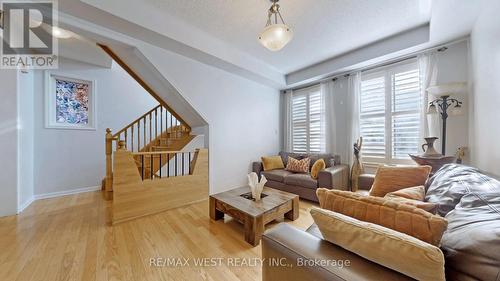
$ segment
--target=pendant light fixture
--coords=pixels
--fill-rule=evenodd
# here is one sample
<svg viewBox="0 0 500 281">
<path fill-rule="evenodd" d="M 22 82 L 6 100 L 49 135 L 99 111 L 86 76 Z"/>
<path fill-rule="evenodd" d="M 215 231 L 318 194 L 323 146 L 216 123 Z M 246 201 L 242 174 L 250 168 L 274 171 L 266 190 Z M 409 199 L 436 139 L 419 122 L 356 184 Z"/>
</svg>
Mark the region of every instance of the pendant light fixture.
<svg viewBox="0 0 500 281">
<path fill-rule="evenodd" d="M 258 39 L 261 44 L 268 49 L 272 51 L 279 51 L 286 45 L 290 42 L 293 36 L 293 32 L 290 27 L 286 25 L 279 11 L 280 7 L 277 3 L 280 0 L 271 0 L 272 4 L 268 12 L 268 19 L 266 25 L 264 29 L 259 36 Z M 278 16 L 281 22 L 282 23 L 278 23 Z"/>
</svg>

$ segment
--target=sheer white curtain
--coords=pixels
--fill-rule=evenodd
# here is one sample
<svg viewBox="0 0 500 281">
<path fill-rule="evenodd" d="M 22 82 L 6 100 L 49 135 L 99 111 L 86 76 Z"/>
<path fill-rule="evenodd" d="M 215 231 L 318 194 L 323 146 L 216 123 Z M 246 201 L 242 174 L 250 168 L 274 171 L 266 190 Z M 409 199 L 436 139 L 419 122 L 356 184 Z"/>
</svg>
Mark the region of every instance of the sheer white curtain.
<svg viewBox="0 0 500 281">
<path fill-rule="evenodd" d="M 353 145 L 357 140 L 360 136 L 359 113 L 359 100 L 361 88 L 361 72 L 357 72 L 350 75 L 348 81 L 348 95 L 350 111 L 350 127 L 349 131 L 350 133 L 349 137 L 348 151 L 349 158 L 348 159 L 350 167 L 354 161 L 353 149 Z"/>
<path fill-rule="evenodd" d="M 427 93 L 426 89 L 432 86 L 436 85 L 437 76 L 438 72 L 437 65 L 437 58 L 436 53 L 432 52 L 430 53 L 426 53 L 418 55 L 418 61 L 420 72 L 420 77 L 422 97 L 421 116 L 421 128 L 420 137 L 440 137 L 440 118 L 438 114 L 427 114 L 428 106 L 430 100 L 434 98 Z M 439 139 L 437 145 L 441 142 Z"/>
<path fill-rule="evenodd" d="M 283 142 L 284 148 L 283 146 L 284 151 L 291 152 L 292 150 L 292 99 L 293 91 L 289 90 L 284 93 L 283 123 Z"/>
<path fill-rule="evenodd" d="M 337 132 L 336 124 L 335 101 L 335 82 L 330 80 L 331 81 L 323 82 L 321 83 L 320 87 L 322 102 L 322 119 L 321 130 L 324 136 L 324 152 L 328 153 L 337 154 L 336 134 Z"/>
</svg>

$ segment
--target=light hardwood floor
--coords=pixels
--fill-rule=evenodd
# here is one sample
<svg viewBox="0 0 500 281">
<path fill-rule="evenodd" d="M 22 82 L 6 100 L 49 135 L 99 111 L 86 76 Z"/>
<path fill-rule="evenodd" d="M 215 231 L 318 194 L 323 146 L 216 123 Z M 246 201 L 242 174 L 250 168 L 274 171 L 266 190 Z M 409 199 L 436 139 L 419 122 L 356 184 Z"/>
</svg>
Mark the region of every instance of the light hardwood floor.
<svg viewBox="0 0 500 281">
<path fill-rule="evenodd" d="M 109 225 L 107 213 L 110 209 L 110 202 L 104 201 L 100 192 L 92 192 L 50 199 L 36 201 L 18 216 L 0 218 L 0 280 L 133 280 L 261 280 L 261 266 L 232 266 L 227 258 L 246 258 L 250 261 L 261 256 L 261 246 L 253 247 L 244 241 L 244 230 L 242 225 L 230 218 L 214 222 L 209 219 L 208 200 L 200 203 L 123 223 L 113 226 Z M 309 210 L 313 204 L 307 201 L 300 201 L 300 217 L 295 221 L 285 221 L 299 228 L 304 229 L 313 223 Z M 155 257 L 189 259 L 190 267 L 150 266 L 150 259 Z M 224 258 L 220 267 L 193 267 L 194 259 L 206 257 Z M 269 224 L 266 229 L 271 228 L 282 220 Z"/>
</svg>

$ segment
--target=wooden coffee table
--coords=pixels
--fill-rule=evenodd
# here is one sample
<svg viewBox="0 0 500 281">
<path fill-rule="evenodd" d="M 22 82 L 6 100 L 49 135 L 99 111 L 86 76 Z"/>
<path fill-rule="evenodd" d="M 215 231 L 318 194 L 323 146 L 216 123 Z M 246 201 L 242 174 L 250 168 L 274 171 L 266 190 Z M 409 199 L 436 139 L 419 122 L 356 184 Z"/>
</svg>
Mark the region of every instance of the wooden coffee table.
<svg viewBox="0 0 500 281">
<path fill-rule="evenodd" d="M 210 196 L 210 218 L 214 220 L 222 219 L 226 214 L 237 220 L 245 226 L 245 240 L 249 243 L 254 246 L 258 245 L 265 228 L 265 225 L 274 220 L 283 217 L 293 220 L 297 219 L 299 215 L 299 196 L 294 194 L 266 187 L 264 188 L 261 200 L 256 202 L 241 195 L 250 193 L 250 187 L 241 187 L 235 189 L 213 195 Z"/>
</svg>

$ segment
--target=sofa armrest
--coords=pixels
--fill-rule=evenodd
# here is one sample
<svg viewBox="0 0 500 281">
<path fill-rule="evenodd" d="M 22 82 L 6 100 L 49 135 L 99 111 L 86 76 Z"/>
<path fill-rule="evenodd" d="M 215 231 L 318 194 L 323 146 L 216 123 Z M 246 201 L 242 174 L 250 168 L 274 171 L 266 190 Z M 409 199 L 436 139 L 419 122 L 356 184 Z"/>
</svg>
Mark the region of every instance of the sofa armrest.
<svg viewBox="0 0 500 281">
<path fill-rule="evenodd" d="M 318 188 L 324 188 L 342 190 L 348 190 L 349 184 L 348 185 L 349 179 L 349 169 L 348 165 L 341 164 L 337 165 L 321 170 L 318 174 Z"/>
<path fill-rule="evenodd" d="M 375 177 L 375 175 L 371 174 L 361 174 L 358 179 L 358 185 L 360 190 L 370 190 L 373 184 Z"/>
<path fill-rule="evenodd" d="M 252 172 L 255 172 L 259 177 L 260 179 L 260 174 L 263 170 L 263 167 L 262 162 L 253 162 L 252 165 Z"/>
<path fill-rule="evenodd" d="M 410 280 L 412 279 L 372 262 L 342 248 L 308 233 L 291 226 L 285 223 L 281 223 L 265 233 L 262 238 L 262 257 L 265 261 L 262 266 L 262 281 L 283 280 L 401 280 Z"/>
</svg>

